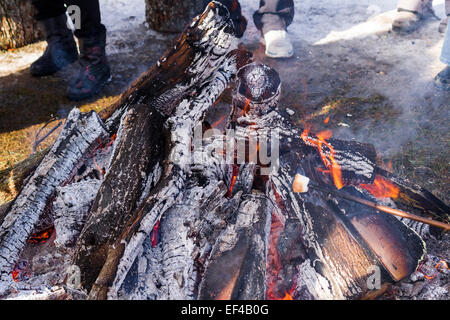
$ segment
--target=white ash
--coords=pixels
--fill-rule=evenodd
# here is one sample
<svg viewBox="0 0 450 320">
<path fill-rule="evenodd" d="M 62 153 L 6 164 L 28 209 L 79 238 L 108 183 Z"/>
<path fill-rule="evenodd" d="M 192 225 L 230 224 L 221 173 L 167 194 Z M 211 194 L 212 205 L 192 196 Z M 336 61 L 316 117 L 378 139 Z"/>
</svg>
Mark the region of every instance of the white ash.
<svg viewBox="0 0 450 320">
<path fill-rule="evenodd" d="M 55 217 L 54 224 L 56 233 L 55 246 L 69 246 L 73 245 L 81 232 L 87 217 L 90 208 L 101 185 L 101 180 L 90 179 L 92 180 L 81 181 L 62 187 L 58 187 L 56 190 L 56 199 L 53 204 Z"/>
</svg>

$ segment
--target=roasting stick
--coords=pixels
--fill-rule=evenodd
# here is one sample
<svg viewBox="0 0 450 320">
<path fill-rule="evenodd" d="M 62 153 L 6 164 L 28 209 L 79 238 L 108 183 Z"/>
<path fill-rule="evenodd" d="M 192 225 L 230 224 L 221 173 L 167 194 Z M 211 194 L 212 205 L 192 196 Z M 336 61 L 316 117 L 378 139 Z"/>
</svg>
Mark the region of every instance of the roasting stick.
<svg viewBox="0 0 450 320">
<path fill-rule="evenodd" d="M 293 191 L 299 193 L 304 193 L 308 192 L 309 188 L 317 190 L 325 193 L 329 193 L 339 197 L 345 199 L 371 207 L 380 211 L 401 217 L 413 220 L 427 224 L 444 229 L 446 231 L 450 231 L 450 224 L 445 223 L 415 215 L 401 210 L 395 209 L 382 205 L 357 197 L 335 190 L 325 186 L 320 186 L 311 182 L 309 178 L 299 174 L 298 173 L 295 177 L 293 184 Z"/>
</svg>

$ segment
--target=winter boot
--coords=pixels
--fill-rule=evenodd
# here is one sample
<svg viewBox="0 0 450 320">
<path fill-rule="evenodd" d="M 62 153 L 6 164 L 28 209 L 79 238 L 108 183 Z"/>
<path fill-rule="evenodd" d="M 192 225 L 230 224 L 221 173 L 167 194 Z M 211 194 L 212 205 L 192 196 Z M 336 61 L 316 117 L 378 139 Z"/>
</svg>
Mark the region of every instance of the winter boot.
<svg viewBox="0 0 450 320">
<path fill-rule="evenodd" d="M 446 66 L 442 71 L 438 73 L 434 79 L 434 81 L 435 87 L 441 90 L 446 91 L 450 91 L 450 66 Z"/>
<path fill-rule="evenodd" d="M 290 58 L 293 54 L 293 47 L 286 30 L 272 30 L 265 33 L 264 36 L 263 43 L 265 43 L 266 50 L 265 51 L 266 56 L 273 58 Z"/>
<path fill-rule="evenodd" d="M 78 59 L 78 53 L 76 44 L 71 30 L 67 28 L 67 18 L 65 14 L 56 17 L 41 21 L 46 37 L 47 47 L 43 55 L 31 65 L 30 69 L 31 75 L 39 77 L 53 74 L 64 67 L 74 62 Z"/>
<path fill-rule="evenodd" d="M 394 31 L 403 32 L 411 32 L 417 29 L 421 24 L 424 20 L 430 17 L 436 17 L 432 5 L 432 0 L 399 0 L 397 12 L 396 16 L 393 22 L 392 27 Z"/>
<path fill-rule="evenodd" d="M 80 70 L 77 78 L 70 82 L 67 91 L 68 98 L 72 100 L 81 100 L 89 98 L 99 92 L 104 86 L 110 78 L 110 68 L 107 60 L 105 51 L 106 39 L 106 31 L 87 37 L 79 38 L 80 53 L 80 57 L 79 61 L 80 65 Z"/>
</svg>

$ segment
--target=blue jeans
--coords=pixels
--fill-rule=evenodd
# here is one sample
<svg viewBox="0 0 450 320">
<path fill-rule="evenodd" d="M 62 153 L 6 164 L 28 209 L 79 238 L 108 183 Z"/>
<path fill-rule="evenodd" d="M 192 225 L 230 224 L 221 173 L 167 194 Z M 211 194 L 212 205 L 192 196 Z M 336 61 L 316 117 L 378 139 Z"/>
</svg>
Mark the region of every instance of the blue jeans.
<svg viewBox="0 0 450 320">
<path fill-rule="evenodd" d="M 448 65 L 450 65 L 450 21 L 449 21 L 446 32 L 444 42 L 440 59 L 442 62 Z"/>
</svg>

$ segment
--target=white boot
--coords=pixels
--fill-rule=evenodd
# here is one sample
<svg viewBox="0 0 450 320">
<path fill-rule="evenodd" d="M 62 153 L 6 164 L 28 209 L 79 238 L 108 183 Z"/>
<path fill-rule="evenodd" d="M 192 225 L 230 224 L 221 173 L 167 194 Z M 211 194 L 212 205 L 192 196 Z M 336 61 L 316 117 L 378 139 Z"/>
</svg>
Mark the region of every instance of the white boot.
<svg viewBox="0 0 450 320">
<path fill-rule="evenodd" d="M 293 54 L 293 47 L 291 42 L 286 31 L 284 30 L 273 30 L 264 34 L 264 40 L 266 48 L 265 52 L 266 56 L 273 58 L 290 58 Z"/>
</svg>

